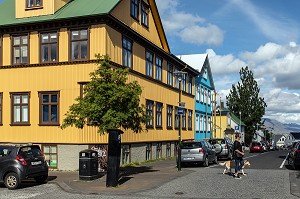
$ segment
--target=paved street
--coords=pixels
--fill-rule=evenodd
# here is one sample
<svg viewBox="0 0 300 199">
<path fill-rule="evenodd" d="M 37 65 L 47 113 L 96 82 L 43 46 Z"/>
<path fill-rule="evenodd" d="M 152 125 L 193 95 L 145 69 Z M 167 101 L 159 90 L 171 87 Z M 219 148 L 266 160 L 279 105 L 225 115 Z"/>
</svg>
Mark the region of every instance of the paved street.
<svg viewBox="0 0 300 199">
<path fill-rule="evenodd" d="M 12 191 L 8 190 L 2 185 L 0 188 L 0 198 L 6 199 L 19 198 L 17 199 L 36 198 L 42 199 L 45 198 L 72 198 L 76 199 L 85 198 L 106 198 L 110 199 L 117 198 L 177 198 L 273 198 L 298 198 L 299 194 L 300 181 L 299 176 L 300 171 L 292 171 L 283 164 L 287 151 L 272 151 L 272 152 L 261 154 L 247 154 L 246 158 L 251 162 L 251 168 L 244 171 L 249 175 L 241 177 L 243 179 L 235 179 L 231 176 L 222 174 L 223 170 L 221 166 L 213 164 L 206 168 L 196 166 L 183 168 L 183 170 L 191 170 L 189 174 L 170 181 L 160 186 L 144 191 L 133 194 L 117 195 L 108 194 L 92 195 L 72 194 L 64 191 L 55 184 L 51 183 L 38 186 L 33 183 L 26 183 L 21 189 Z M 292 196 L 291 191 L 297 193 Z M 239 190 L 237 193 L 237 187 Z"/>
</svg>

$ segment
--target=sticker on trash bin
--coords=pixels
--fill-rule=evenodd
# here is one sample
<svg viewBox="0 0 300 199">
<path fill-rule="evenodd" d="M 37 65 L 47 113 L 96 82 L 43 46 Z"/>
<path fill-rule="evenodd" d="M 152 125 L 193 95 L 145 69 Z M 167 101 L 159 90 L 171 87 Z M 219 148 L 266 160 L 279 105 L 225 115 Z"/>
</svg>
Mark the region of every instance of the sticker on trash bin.
<svg viewBox="0 0 300 199">
<path fill-rule="evenodd" d="M 119 142 L 121 138 L 119 134 L 118 136 L 118 140 Z"/>
<path fill-rule="evenodd" d="M 96 153 L 92 153 L 92 156 L 95 157 L 96 155 Z"/>
<path fill-rule="evenodd" d="M 86 156 L 85 153 L 82 153 L 82 156 L 85 157 Z"/>
</svg>

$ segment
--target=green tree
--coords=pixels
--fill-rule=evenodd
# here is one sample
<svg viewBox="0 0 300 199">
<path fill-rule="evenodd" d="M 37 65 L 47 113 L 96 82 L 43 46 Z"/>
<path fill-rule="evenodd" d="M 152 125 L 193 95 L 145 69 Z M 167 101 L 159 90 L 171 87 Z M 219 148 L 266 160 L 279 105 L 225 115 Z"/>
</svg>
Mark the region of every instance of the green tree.
<svg viewBox="0 0 300 199">
<path fill-rule="evenodd" d="M 149 120 L 146 112 L 145 105 L 140 105 L 140 96 L 142 92 L 142 88 L 137 81 L 127 82 L 127 78 L 129 70 L 126 68 L 112 68 L 110 64 L 110 59 L 107 55 L 105 56 L 96 55 L 99 66 L 95 71 L 90 73 L 91 81 L 84 86 L 83 96 L 75 99 L 77 102 L 70 106 L 68 112 L 64 115 L 66 116 L 62 123 L 61 128 L 63 129 L 69 126 L 74 126 L 77 128 L 83 128 L 88 123 L 89 125 L 98 127 L 98 133 L 106 133 L 108 129 L 115 128 L 132 129 L 135 133 L 142 132 L 145 128 L 145 123 Z"/>
<path fill-rule="evenodd" d="M 259 96 L 260 89 L 259 89 L 258 85 L 253 76 L 253 72 L 246 66 L 246 68 L 242 68 L 239 73 L 240 75 L 240 80 L 237 85 L 233 85 L 228 96 L 226 96 L 227 102 L 226 104 L 230 111 L 236 115 L 239 115 L 241 112 L 241 118 L 245 125 L 245 142 L 249 144 L 252 140 L 255 131 L 257 127 L 257 125 L 261 126 L 263 125 L 262 118 L 265 113 L 265 109 L 267 106 L 263 98 Z"/>
</svg>

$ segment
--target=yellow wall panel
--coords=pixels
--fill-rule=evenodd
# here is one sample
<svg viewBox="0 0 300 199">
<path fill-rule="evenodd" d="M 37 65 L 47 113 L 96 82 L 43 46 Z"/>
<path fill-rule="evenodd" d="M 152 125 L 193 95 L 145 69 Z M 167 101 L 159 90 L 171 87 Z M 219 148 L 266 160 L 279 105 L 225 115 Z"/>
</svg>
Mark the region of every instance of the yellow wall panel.
<svg viewBox="0 0 300 199">
<path fill-rule="evenodd" d="M 117 63 L 122 64 L 122 35 L 118 32 L 111 28 L 112 27 L 107 26 L 106 29 L 106 39 L 107 37 L 106 44 L 106 52 L 110 57 L 113 62 Z"/>
<path fill-rule="evenodd" d="M 12 64 L 11 63 L 11 39 L 10 35 L 3 35 L 3 48 L 2 46 L 3 55 L 2 57 L 3 61 L 2 63 L 4 66 Z"/>
<path fill-rule="evenodd" d="M 59 37 L 59 60 L 60 62 L 64 62 L 69 60 L 68 57 L 69 43 L 69 39 L 68 30 L 66 28 L 62 28 L 61 30 L 60 28 Z"/>
<path fill-rule="evenodd" d="M 95 25 L 90 28 L 90 59 L 95 59 L 95 54 L 105 55 L 106 37 L 106 30 L 104 25 Z"/>
<path fill-rule="evenodd" d="M 34 64 L 39 63 L 39 57 L 40 53 L 39 52 L 39 36 L 38 32 L 34 32 L 30 33 L 30 40 L 29 38 L 30 44 L 29 50 L 30 56 L 29 54 L 30 59 L 29 59 L 31 64 Z"/>
<path fill-rule="evenodd" d="M 54 12 L 55 12 L 62 7 L 71 0 L 54 0 Z"/>
</svg>

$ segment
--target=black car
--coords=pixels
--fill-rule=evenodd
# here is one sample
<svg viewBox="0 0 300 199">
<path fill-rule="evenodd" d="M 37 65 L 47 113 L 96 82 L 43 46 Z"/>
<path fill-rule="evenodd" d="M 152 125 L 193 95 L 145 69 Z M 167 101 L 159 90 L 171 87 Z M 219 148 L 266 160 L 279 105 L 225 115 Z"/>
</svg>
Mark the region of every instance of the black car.
<svg viewBox="0 0 300 199">
<path fill-rule="evenodd" d="M 48 166 L 41 151 L 39 146 L 37 145 L 15 146 L 17 145 L 0 145 L 0 182 L 5 184 L 8 189 L 16 189 L 19 187 L 22 180 L 33 178 L 38 183 L 43 183 L 47 180 L 48 176 Z"/>
<path fill-rule="evenodd" d="M 296 142 L 291 149 L 291 150 L 288 155 L 288 164 L 293 168 L 291 169 L 296 169 L 300 167 L 300 142 Z"/>
</svg>

